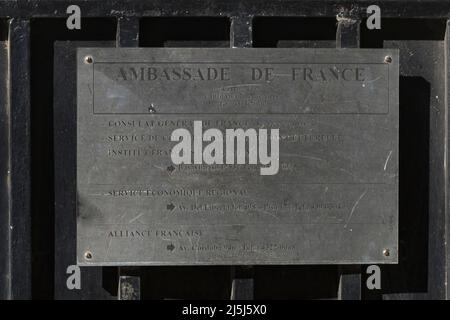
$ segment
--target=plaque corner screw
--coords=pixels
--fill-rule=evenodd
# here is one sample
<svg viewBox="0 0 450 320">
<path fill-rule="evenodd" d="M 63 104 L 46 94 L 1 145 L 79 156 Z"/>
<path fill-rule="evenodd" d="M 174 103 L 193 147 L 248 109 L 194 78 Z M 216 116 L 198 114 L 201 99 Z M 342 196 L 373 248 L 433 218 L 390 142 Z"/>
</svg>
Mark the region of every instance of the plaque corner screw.
<svg viewBox="0 0 450 320">
<path fill-rule="evenodd" d="M 85 55 L 84 62 L 87 64 L 92 64 L 93 62 L 93 57 L 91 55 L 87 55 L 86 57 Z"/>
<path fill-rule="evenodd" d="M 84 254 L 85 259 L 87 260 L 91 260 L 93 256 L 91 252 L 90 251 L 86 251 Z"/>
<path fill-rule="evenodd" d="M 384 61 L 386 63 L 391 63 L 392 61 L 392 57 L 388 55 L 389 56 L 385 56 Z"/>
<path fill-rule="evenodd" d="M 389 257 L 390 255 L 390 250 L 389 249 L 385 249 L 383 250 L 383 254 L 385 257 Z"/>
</svg>

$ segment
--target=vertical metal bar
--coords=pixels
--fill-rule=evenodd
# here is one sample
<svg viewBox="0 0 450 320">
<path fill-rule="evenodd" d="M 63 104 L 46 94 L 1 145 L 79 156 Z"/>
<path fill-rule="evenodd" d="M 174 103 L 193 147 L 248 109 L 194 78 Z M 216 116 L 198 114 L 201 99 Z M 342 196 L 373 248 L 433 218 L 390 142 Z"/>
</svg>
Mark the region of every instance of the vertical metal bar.
<svg viewBox="0 0 450 320">
<path fill-rule="evenodd" d="M 64 41 L 56 41 L 54 47 L 54 95 L 53 99 L 54 135 L 55 189 L 55 256 L 54 299 L 111 299 L 110 293 L 102 287 L 102 267 L 81 267 L 81 289 L 69 289 L 66 285 L 66 281 L 69 276 L 66 271 L 69 266 L 76 264 L 76 167 L 76 155 L 74 151 L 76 147 L 76 74 L 77 67 L 76 54 L 77 47 L 113 47 L 115 43 L 111 41 L 88 41 L 84 42 Z"/>
<path fill-rule="evenodd" d="M 246 267 L 231 267 L 232 281 L 230 300 L 252 300 L 254 295 L 254 289 L 252 272 L 253 270 L 252 266 Z M 243 48 L 252 47 L 252 16 L 235 16 L 231 18 L 230 35 L 230 46 L 233 48 Z M 244 277 L 241 275 L 237 275 L 237 273 L 244 273 Z"/>
<path fill-rule="evenodd" d="M 139 17 L 118 17 L 117 30 L 116 41 L 118 47 L 137 47 L 139 44 Z"/>
<path fill-rule="evenodd" d="M 340 268 L 340 276 L 338 294 L 338 300 L 361 300 L 361 266 L 346 266 Z"/>
<path fill-rule="evenodd" d="M 242 266 L 240 267 L 232 267 L 231 274 L 232 278 L 232 282 L 230 298 L 232 300 L 254 300 L 254 281 L 253 277 L 254 271 L 252 266 Z"/>
<path fill-rule="evenodd" d="M 7 295 L 7 299 L 31 299 L 31 208 L 30 203 L 31 199 L 30 174 L 30 24 L 28 19 L 12 18 L 9 22 L 9 32 L 8 36 L 9 48 L 8 56 L 9 70 L 8 78 L 9 82 L 9 146 L 9 187 L 10 196 L 9 215 L 9 271 L 9 284 Z"/>
<path fill-rule="evenodd" d="M 254 290 L 253 279 L 233 279 L 232 283 L 231 296 L 230 300 L 253 300 L 254 298 Z"/>
<path fill-rule="evenodd" d="M 7 83 L 8 67 L 8 46 L 7 41 L 2 38 L 0 41 L 0 256 L 5 257 L 0 260 L 0 300 L 6 299 L 8 295 L 8 288 L 10 283 L 9 272 L 9 217 L 10 195 L 10 185 L 9 181 L 10 173 L 10 151 L 9 147 L 10 143 L 9 133 L 10 129 L 10 118 Z M 2 28 L 7 26 L 0 22 L 0 37 L 3 32 Z"/>
<path fill-rule="evenodd" d="M 117 284 L 118 291 L 117 300 L 141 300 L 141 271 L 140 267 L 117 267 L 118 281 L 118 286 Z"/>
<path fill-rule="evenodd" d="M 140 278 L 136 272 L 136 268 L 126 267 L 118 267 L 118 300 L 139 300 L 141 296 L 140 289 Z M 116 46 L 119 47 L 139 47 L 139 17 L 119 17 L 117 23 Z"/>
<path fill-rule="evenodd" d="M 450 94 L 449 82 L 450 72 L 449 68 L 450 50 L 450 20 L 447 20 L 447 24 L 445 36 L 445 88 L 446 92 L 445 99 L 445 117 L 446 121 L 445 128 L 445 160 L 444 162 L 445 178 L 445 243 L 446 246 L 445 251 L 446 256 L 445 259 L 446 270 L 445 279 L 445 299 L 450 301 L 450 289 L 449 285 L 450 277 L 450 207 L 448 191 L 450 190 L 449 185 L 450 180 L 448 176 L 449 154 L 448 156 L 449 148 L 449 134 L 448 130 L 450 121 L 448 112 L 449 108 Z"/>
<path fill-rule="evenodd" d="M 120 276 L 119 278 L 118 293 L 118 300 L 139 300 L 141 299 L 140 288 L 140 277 L 136 276 Z"/>
<path fill-rule="evenodd" d="M 339 268 L 339 280 L 338 299 L 343 300 L 361 300 L 361 266 L 343 266 Z M 358 48 L 360 45 L 360 20 L 346 15 L 345 11 L 343 15 L 337 15 L 337 21 L 336 46 L 339 48 Z"/>
<path fill-rule="evenodd" d="M 439 44 L 436 44 L 436 54 L 426 53 L 425 62 L 422 66 L 430 71 L 434 69 L 433 75 L 435 78 L 430 79 L 431 88 L 429 93 L 430 97 L 428 116 L 428 130 L 429 134 L 428 139 L 428 194 L 428 259 L 427 263 L 428 267 L 427 292 L 426 299 L 445 299 L 446 293 L 447 268 L 446 239 L 448 230 L 446 230 L 447 191 L 446 178 L 447 168 L 445 162 L 446 161 L 447 131 L 447 109 L 445 103 L 440 103 L 438 98 L 446 95 L 446 89 L 445 84 L 447 76 L 444 70 L 432 67 L 438 64 L 434 58 L 446 61 L 446 51 L 445 47 L 448 42 L 443 41 Z M 430 41 L 429 50 L 433 47 L 432 41 Z M 420 299 L 420 295 L 418 294 L 413 298 Z M 425 66 L 429 64 L 428 68 Z"/>
<path fill-rule="evenodd" d="M 360 20 L 355 19 L 351 18 L 338 18 L 337 30 L 336 37 L 336 44 L 338 48 L 358 48 L 360 45 Z"/>
<path fill-rule="evenodd" d="M 76 147 L 76 113 L 70 110 L 76 110 L 76 49 L 72 42 L 54 43 L 54 60 L 53 69 L 54 73 L 53 118 L 54 170 L 55 174 L 54 179 L 55 189 L 54 193 L 55 213 L 55 248 L 54 299 L 81 299 L 85 286 L 82 282 L 82 290 L 69 290 L 66 285 L 67 276 L 66 272 L 68 265 L 76 265 L 76 186 L 74 182 L 76 178 L 76 156 L 73 151 Z M 85 272 L 81 272 L 83 282 L 85 277 Z"/>
<path fill-rule="evenodd" d="M 247 47 L 252 47 L 252 16 L 236 16 L 231 18 L 230 35 L 230 45 L 232 48 Z"/>
</svg>

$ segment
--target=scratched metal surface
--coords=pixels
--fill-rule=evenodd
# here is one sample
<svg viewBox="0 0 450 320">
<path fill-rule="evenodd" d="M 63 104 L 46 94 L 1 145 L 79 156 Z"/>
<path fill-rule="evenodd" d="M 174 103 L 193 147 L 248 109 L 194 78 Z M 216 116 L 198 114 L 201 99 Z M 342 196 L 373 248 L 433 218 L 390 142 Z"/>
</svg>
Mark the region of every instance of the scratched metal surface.
<svg viewBox="0 0 450 320">
<path fill-rule="evenodd" d="M 81 265 L 126 265 L 343 264 L 396 263 L 398 241 L 398 51 L 394 49 L 163 49 L 137 48 L 130 49 L 83 48 L 78 50 L 77 134 L 77 260 Z M 172 165 L 169 151 L 174 144 L 168 140 L 172 131 L 180 127 L 191 129 L 194 120 L 201 120 L 216 128 L 280 128 L 280 171 L 274 176 L 259 176 L 259 165 L 242 166 Z M 230 74 L 230 81 L 208 80 L 179 81 L 175 80 L 131 80 L 120 71 L 152 67 L 169 70 L 188 66 L 193 70 L 226 67 Z M 354 70 L 358 67 L 364 76 L 356 81 L 331 80 L 330 70 L 334 68 Z M 254 81 L 249 74 L 250 67 L 273 68 L 273 78 L 269 81 Z M 311 68 L 315 80 L 308 77 L 292 80 L 292 68 Z M 84 63 L 87 55 L 93 57 L 93 63 Z M 391 63 L 384 62 L 387 55 L 393 58 Z"/>
</svg>

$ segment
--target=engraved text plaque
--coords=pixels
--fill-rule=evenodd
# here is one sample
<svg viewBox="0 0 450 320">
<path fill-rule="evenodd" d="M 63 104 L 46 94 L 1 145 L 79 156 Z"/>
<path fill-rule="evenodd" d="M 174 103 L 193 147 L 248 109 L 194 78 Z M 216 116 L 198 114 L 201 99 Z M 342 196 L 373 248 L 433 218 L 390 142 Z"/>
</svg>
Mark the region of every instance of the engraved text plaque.
<svg viewBox="0 0 450 320">
<path fill-rule="evenodd" d="M 78 50 L 77 96 L 77 260 L 81 265 L 176 265 L 289 264 L 347 264 L 396 263 L 398 254 L 398 54 L 396 50 L 377 49 L 179 49 L 124 48 L 84 48 Z M 260 175 L 260 164 L 173 164 L 170 152 L 175 144 L 170 138 L 173 131 L 182 127 L 192 132 L 194 121 L 202 121 L 204 131 L 209 128 L 226 129 L 279 129 L 279 171 L 272 175 Z"/>
</svg>

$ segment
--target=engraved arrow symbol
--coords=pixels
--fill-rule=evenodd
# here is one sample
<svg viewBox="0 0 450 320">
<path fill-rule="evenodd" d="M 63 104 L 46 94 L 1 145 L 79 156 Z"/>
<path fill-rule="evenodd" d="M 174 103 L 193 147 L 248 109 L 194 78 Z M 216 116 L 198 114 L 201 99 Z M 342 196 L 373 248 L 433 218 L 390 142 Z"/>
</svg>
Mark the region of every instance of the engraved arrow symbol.
<svg viewBox="0 0 450 320">
<path fill-rule="evenodd" d="M 172 243 L 168 245 L 167 246 L 167 250 L 172 251 L 176 248 L 175 247 Z"/>
<path fill-rule="evenodd" d="M 167 210 L 170 210 L 171 211 L 175 209 L 175 208 L 174 204 L 171 203 L 167 205 Z"/>
</svg>

